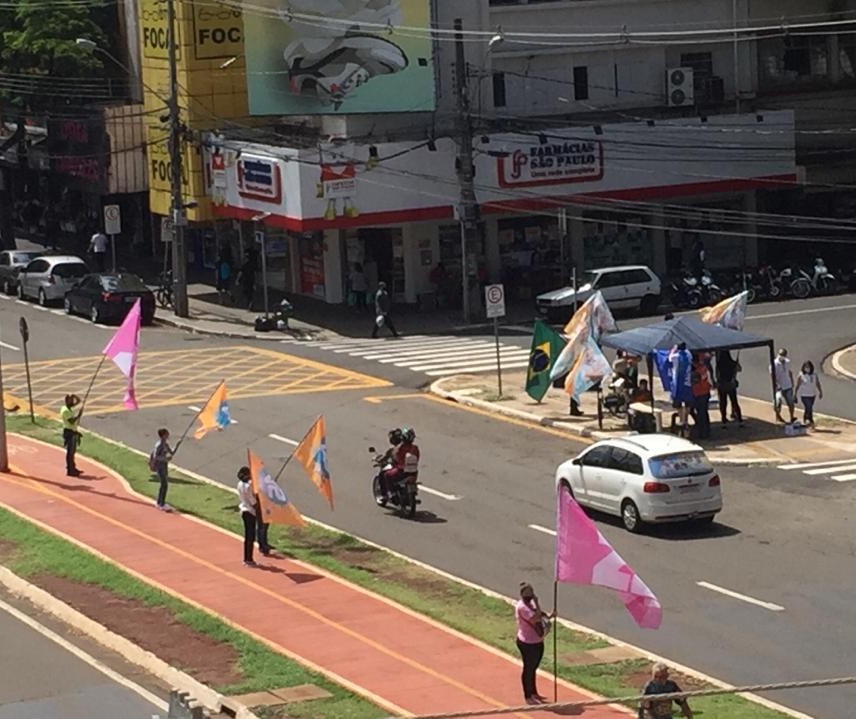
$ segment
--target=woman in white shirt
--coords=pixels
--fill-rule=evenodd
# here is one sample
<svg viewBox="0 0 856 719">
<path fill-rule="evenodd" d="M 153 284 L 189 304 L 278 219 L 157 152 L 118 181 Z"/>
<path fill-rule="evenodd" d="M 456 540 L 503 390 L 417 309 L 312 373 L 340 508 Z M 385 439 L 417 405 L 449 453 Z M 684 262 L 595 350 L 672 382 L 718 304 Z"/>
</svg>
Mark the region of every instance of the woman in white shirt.
<svg viewBox="0 0 856 719">
<path fill-rule="evenodd" d="M 237 476 L 238 480 L 237 487 L 239 499 L 239 508 L 244 528 L 244 565 L 250 567 L 257 566 L 253 559 L 253 547 L 256 535 L 256 500 L 251 481 L 250 467 L 244 466 L 239 469 Z"/>
<path fill-rule="evenodd" d="M 815 372 L 814 366 L 811 361 L 805 361 L 802 366 L 801 371 L 797 379 L 795 391 L 797 398 L 800 399 L 804 407 L 804 423 L 814 428 L 813 410 L 816 399 L 822 399 L 823 395 L 822 387 L 819 378 Z"/>
</svg>

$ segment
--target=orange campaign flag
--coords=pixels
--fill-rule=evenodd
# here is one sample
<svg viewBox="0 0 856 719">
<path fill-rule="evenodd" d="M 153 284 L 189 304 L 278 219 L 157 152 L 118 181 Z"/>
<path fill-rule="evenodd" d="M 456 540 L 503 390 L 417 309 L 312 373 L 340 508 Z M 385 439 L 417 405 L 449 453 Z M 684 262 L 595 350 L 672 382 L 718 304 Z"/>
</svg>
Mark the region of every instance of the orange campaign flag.
<svg viewBox="0 0 856 719">
<path fill-rule="evenodd" d="M 250 468 L 253 490 L 259 499 L 259 520 L 265 523 L 297 526 L 304 527 L 306 523 L 302 516 L 287 496 L 284 491 L 269 473 L 258 456 L 248 449 L 248 464 Z"/>
<path fill-rule="evenodd" d="M 320 416 L 295 450 L 293 455 L 300 463 L 321 494 L 326 498 L 332 510 L 334 506 L 332 485 L 328 465 L 325 422 L 324 417 Z"/>
<path fill-rule="evenodd" d="M 231 423 L 226 384 L 222 380 L 196 418 L 201 422 L 194 434 L 195 439 L 200 439 L 212 430 L 223 430 Z"/>
</svg>

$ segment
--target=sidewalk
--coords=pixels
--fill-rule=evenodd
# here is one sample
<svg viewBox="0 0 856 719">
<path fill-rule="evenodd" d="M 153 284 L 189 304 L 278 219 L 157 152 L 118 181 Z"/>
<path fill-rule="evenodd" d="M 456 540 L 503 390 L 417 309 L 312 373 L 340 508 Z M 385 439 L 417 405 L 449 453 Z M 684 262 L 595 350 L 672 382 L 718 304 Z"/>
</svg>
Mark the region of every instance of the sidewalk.
<svg viewBox="0 0 856 719">
<path fill-rule="evenodd" d="M 803 436 L 785 437 L 783 425 L 775 422 L 772 403 L 740 396 L 740 403 L 745 422 L 743 429 L 731 420 L 724 429 L 719 420 L 719 411 L 715 404 L 711 406 L 711 438 L 697 442 L 703 446 L 714 463 L 744 465 L 770 463 L 780 464 L 792 462 L 827 462 L 856 456 L 856 424 L 817 413 L 817 428 Z M 582 417 L 569 417 L 569 398 L 561 389 L 550 389 L 541 403 L 537 403 L 524 392 L 526 371 L 508 371 L 502 373 L 503 399 L 496 402 L 497 379 L 495 374 L 459 375 L 442 378 L 431 385 L 432 393 L 450 400 L 562 430 L 574 435 L 595 440 L 630 434 L 624 417 L 612 417 L 604 411 L 602 431 L 598 426 L 596 393 L 586 392 L 581 399 Z M 668 432 L 670 413 L 663 413 L 664 432 Z"/>
<path fill-rule="evenodd" d="M 132 492 L 126 482 L 102 466 L 79 456 L 80 478 L 65 477 L 62 450 L 16 435 L 8 436 L 14 473 L 0 474 L 0 505 L 100 555 L 165 591 L 222 618 L 226 622 L 261 639 L 270 646 L 397 715 L 477 710 L 521 705 L 520 661 L 307 564 L 287 559 L 263 558 L 259 568 L 245 568 L 241 563 L 242 542 L 239 537 L 187 515 L 157 512 L 149 500 Z M 581 716 L 593 719 L 616 719 L 630 715 L 625 709 L 604 706 L 585 710 Z M 566 682 L 559 682 L 560 702 L 584 701 L 593 695 Z M 547 693 L 548 677 L 542 677 L 542 692 Z M 509 614 L 509 631 L 513 631 L 513 617 Z"/>
<path fill-rule="evenodd" d="M 856 380 L 856 345 L 852 345 L 834 353 L 829 360 L 833 371 L 850 380 Z"/>
</svg>

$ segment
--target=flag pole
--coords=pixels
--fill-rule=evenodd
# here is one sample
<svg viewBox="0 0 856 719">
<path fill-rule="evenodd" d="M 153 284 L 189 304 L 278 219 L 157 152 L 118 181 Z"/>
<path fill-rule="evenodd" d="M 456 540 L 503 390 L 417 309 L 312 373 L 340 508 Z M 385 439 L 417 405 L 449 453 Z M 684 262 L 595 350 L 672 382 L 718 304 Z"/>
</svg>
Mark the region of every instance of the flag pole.
<svg viewBox="0 0 856 719">
<path fill-rule="evenodd" d="M 216 386 L 214 390 L 198 412 L 194 416 L 181 436 L 176 444 L 172 454 L 173 459 L 177 453 L 179 448 L 191 429 L 207 406 L 213 398 L 216 393 L 225 380 L 224 380 Z"/>
<path fill-rule="evenodd" d="M 274 480 L 276 483 L 284 471 L 286 467 L 293 457 L 296 450 L 296 448 L 285 460 L 283 464 L 275 476 Z M 321 416 L 320 414 L 306 432 L 300 441 L 297 445 L 298 448 L 308 436 L 317 423 Z"/>
<path fill-rule="evenodd" d="M 553 647 L 554 679 L 554 694 L 553 699 L 554 703 L 558 703 L 558 662 L 557 639 L 557 613 L 558 585 L 558 580 L 554 578 L 553 597 L 553 637 L 552 641 Z"/>
<path fill-rule="evenodd" d="M 101 359 L 91 379 L 83 399 L 81 403 L 81 407 L 77 417 L 78 425 L 81 418 L 88 398 L 94 385 L 96 379 L 103 365 L 107 358 L 106 354 L 102 354 Z"/>
</svg>

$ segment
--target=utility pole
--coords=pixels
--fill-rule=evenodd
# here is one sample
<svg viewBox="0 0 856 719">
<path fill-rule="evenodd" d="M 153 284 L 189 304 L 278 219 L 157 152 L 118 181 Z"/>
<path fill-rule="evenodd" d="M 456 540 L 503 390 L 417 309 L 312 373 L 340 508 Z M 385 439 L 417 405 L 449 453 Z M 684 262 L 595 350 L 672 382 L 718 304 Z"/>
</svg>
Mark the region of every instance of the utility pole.
<svg viewBox="0 0 856 719">
<path fill-rule="evenodd" d="M 186 222 L 185 204 L 183 199 L 182 176 L 182 132 L 178 98 L 177 61 L 177 47 L 178 39 L 176 29 L 175 0 L 166 0 L 168 31 L 169 93 L 169 148 L 171 172 L 171 211 L 173 227 L 172 257 L 174 290 L 173 292 L 174 312 L 177 317 L 189 317 L 189 311 L 187 291 L 187 255 L 184 230 Z"/>
<path fill-rule="evenodd" d="M 458 164 L 457 171 L 459 186 L 459 218 L 461 229 L 462 275 L 462 302 L 463 320 L 466 325 L 471 319 L 468 257 L 470 248 L 476 247 L 478 236 L 478 217 L 479 211 L 475 193 L 472 136 L 468 81 L 468 70 L 465 55 L 462 19 L 454 19 L 455 39 L 455 62 L 457 105 L 457 124 Z"/>
<path fill-rule="evenodd" d="M 6 428 L 6 415 L 5 398 L 3 390 L 2 373 L 2 360 L 0 360 L 0 404 L 0 432 L 0 472 L 8 472 L 9 468 L 7 439 Z"/>
</svg>

